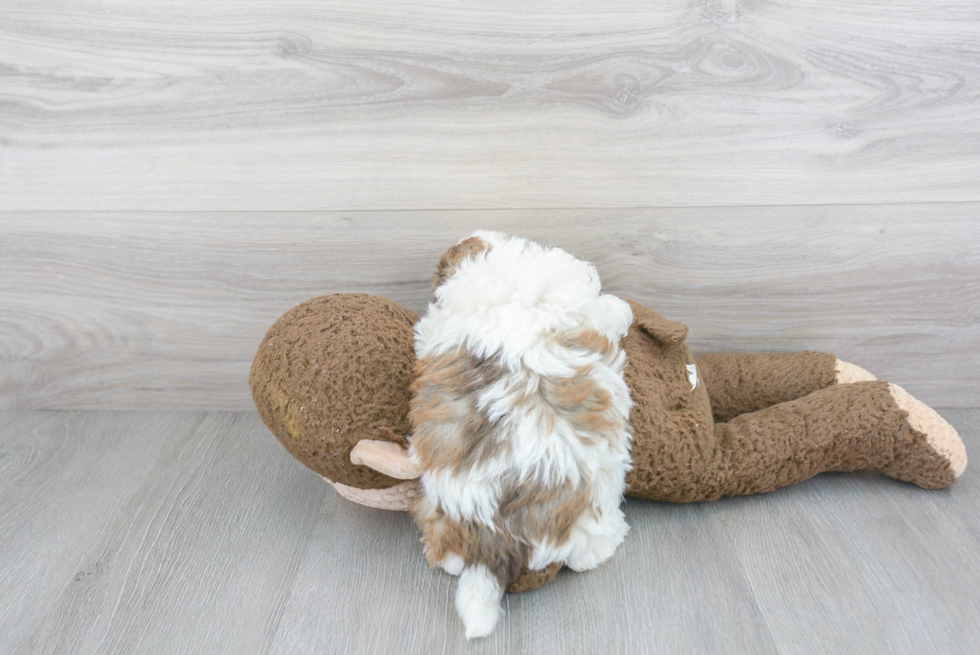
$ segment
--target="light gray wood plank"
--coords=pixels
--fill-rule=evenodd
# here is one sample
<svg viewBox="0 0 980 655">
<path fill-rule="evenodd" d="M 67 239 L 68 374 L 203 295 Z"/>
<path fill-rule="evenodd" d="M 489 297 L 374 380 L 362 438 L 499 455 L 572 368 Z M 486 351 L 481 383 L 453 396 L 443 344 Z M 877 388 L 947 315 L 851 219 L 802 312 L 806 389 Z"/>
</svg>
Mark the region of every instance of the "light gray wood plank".
<svg viewBox="0 0 980 655">
<path fill-rule="evenodd" d="M 40 653 L 89 652 L 112 653 L 157 652 L 216 653 L 262 652 L 277 630 L 296 569 L 306 549 L 310 531 L 323 495 L 331 489 L 287 454 L 254 413 L 208 414 L 197 430 L 174 440 L 99 541 L 80 555 L 78 569 L 88 574 L 67 586 L 26 642 L 23 652 Z M 133 438 L 145 443 L 150 437 L 144 433 Z"/>
<path fill-rule="evenodd" d="M 875 487 L 875 491 L 895 507 L 900 507 L 906 523 L 925 544 L 949 544 L 954 554 L 953 565 L 971 579 L 980 580 L 980 483 L 976 467 L 980 461 L 980 409 L 947 409 L 942 411 L 942 415 L 953 424 L 965 441 L 972 464 L 971 475 L 964 477 L 955 487 L 941 494 L 918 494 L 914 488 L 902 487 L 903 493 L 891 494 L 892 486 Z M 964 608 L 977 606 L 974 598 L 972 603 L 962 603 Z M 937 560 L 935 552 L 929 559 Z"/>
<path fill-rule="evenodd" d="M 561 247 L 596 263 L 608 291 L 636 299 L 691 327 L 689 341 L 695 351 L 816 349 L 833 352 L 903 386 L 926 402 L 940 407 L 980 405 L 980 203 L 912 205 L 439 212 L 161 213 L 0 213 L 0 408 L 67 408 L 251 409 L 247 380 L 251 360 L 265 331 L 286 310 L 309 297 L 334 292 L 367 292 L 385 296 L 424 312 L 434 263 L 447 247 L 479 227 L 525 235 Z"/>
<path fill-rule="evenodd" d="M 894 2 L 682 0 L 660 2 L 581 0 L 554 4 L 441 0 L 436 2 L 315 0 L 139 3 L 128 0 L 8 0 L 0 21 L 0 144 L 0 209 L 180 210 L 469 209 L 540 207 L 703 206 L 980 200 L 980 56 L 980 14 L 972 0 Z"/>
<path fill-rule="evenodd" d="M 736 554 L 768 626 L 782 653 L 971 653 L 980 650 L 980 631 L 975 620 L 980 614 L 980 511 L 980 478 L 970 469 L 955 486 L 939 491 L 928 491 L 874 474 L 826 474 L 796 486 L 761 496 L 718 502 Z M 942 412 L 959 428 L 970 453 L 980 452 L 979 412 L 975 410 L 946 410 Z"/>
<path fill-rule="evenodd" d="M 0 415 L 0 501 L 0 636 L 0 652 L 14 652 L 26 639 L 35 625 L 44 617 L 45 610 L 64 591 L 102 573 L 98 565 L 82 566 L 84 556 L 101 538 L 117 514 L 138 489 L 171 440 L 192 432 L 201 419 L 193 415 L 136 413 L 23 413 Z"/>
<path fill-rule="evenodd" d="M 453 607 L 454 584 L 447 575 L 424 569 L 414 529 L 405 516 L 356 507 L 337 498 L 328 498 L 299 575 L 272 652 L 382 653 L 523 652 L 531 653 L 822 652 L 971 652 L 980 638 L 974 619 L 980 579 L 974 572 L 979 551 L 973 533 L 980 487 L 970 472 L 958 485 L 944 492 L 925 491 L 872 474 L 828 475 L 774 494 L 705 504 L 677 505 L 631 500 L 626 504 L 631 534 L 610 563 L 588 574 L 563 573 L 555 582 L 532 594 L 506 597 L 506 614 L 497 630 L 486 640 L 465 644 Z M 962 429 L 970 449 L 980 447 L 976 410 L 946 410 L 946 414 Z M 914 518 L 922 503 L 932 506 L 933 524 L 915 524 Z M 927 537 L 938 528 L 956 538 Z"/>
<path fill-rule="evenodd" d="M 335 495 L 327 499 L 295 583 L 294 590 L 271 652 L 382 653 L 549 653 L 637 652 L 658 653 L 729 651 L 751 653 L 777 652 L 718 521 L 697 508 L 647 503 L 627 504 L 628 519 L 633 527 L 627 542 L 608 565 L 584 574 L 562 573 L 554 582 L 533 593 L 506 596 L 506 614 L 488 639 L 467 643 L 454 608 L 455 581 L 449 575 L 426 568 L 416 530 L 407 516 L 354 506 Z"/>
<path fill-rule="evenodd" d="M 391 652 L 402 646 L 401 652 L 443 652 L 459 641 L 456 634 L 447 634 L 445 627 L 454 617 L 449 578 L 429 571 L 421 554 L 417 533 L 408 514 L 369 509 L 344 501 L 330 489 L 322 505 L 304 558 L 300 566 L 279 628 L 269 653 L 322 652 L 328 653 Z"/>
<path fill-rule="evenodd" d="M 662 653 L 695 652 L 764 653 L 967 653 L 980 648 L 980 627 L 976 622 L 980 592 L 980 482 L 972 469 L 948 491 L 926 491 L 873 474 L 827 474 L 769 495 L 679 506 L 631 499 L 625 505 L 632 532 L 610 563 L 584 575 L 565 572 L 539 592 L 506 597 L 506 615 L 489 639 L 466 643 L 453 606 L 454 580 L 425 566 L 417 532 L 406 514 L 372 510 L 348 503 L 287 455 L 254 414 L 0 412 L 0 488 L 0 604 L 1 652 L 426 653 Z M 980 448 L 980 409 L 942 411 L 961 432 L 971 453 Z"/>
<path fill-rule="evenodd" d="M 713 507 L 628 501 L 625 508 L 631 532 L 612 560 L 589 573 L 563 572 L 559 582 L 531 595 L 517 597 L 522 619 L 522 652 L 641 653 L 777 653 L 779 644 L 771 636 L 763 614 L 747 584 L 739 561 L 733 556 L 729 539 Z M 546 596 L 544 605 L 536 596 Z"/>
</svg>

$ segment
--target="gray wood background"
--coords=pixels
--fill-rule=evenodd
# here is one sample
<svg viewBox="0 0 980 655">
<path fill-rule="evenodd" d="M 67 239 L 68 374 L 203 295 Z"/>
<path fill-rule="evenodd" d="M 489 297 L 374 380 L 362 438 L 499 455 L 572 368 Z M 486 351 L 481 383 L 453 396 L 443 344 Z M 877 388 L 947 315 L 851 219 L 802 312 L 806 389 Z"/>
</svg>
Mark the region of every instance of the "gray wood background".
<svg viewBox="0 0 980 655">
<path fill-rule="evenodd" d="M 980 406 L 980 6 L 974 0 L 887 2 L 793 2 L 578 0 L 547 2 L 452 0 L 268 0 L 136 2 L 132 0 L 5 0 L 0 7 L 0 409 L 248 409 L 247 367 L 264 332 L 283 311 L 310 296 L 339 291 L 369 291 L 423 310 L 431 266 L 440 252 L 476 227 L 502 228 L 563 246 L 597 263 L 610 291 L 635 298 L 692 327 L 691 344 L 697 351 L 824 349 L 857 363 L 939 407 Z"/>
<path fill-rule="evenodd" d="M 980 200 L 980 118 L 976 109 L 980 76 L 980 7 L 971 0 L 749 2 L 737 0 L 570 0 L 559 2 L 456 0 L 254 0 L 138 2 L 133 0 L 5 0 L 0 17 L 4 83 L 0 134 L 8 154 L 0 162 L 0 197 L 6 209 L 187 210 L 455 209 L 644 206 L 704 206 Z"/>
<path fill-rule="evenodd" d="M 686 506 L 629 499 L 625 506 L 631 532 L 610 562 L 586 574 L 562 572 L 555 581 L 534 593 L 506 596 L 506 613 L 490 638 L 466 643 L 452 600 L 456 584 L 450 576 L 427 567 L 409 516 L 350 504 L 285 452 L 254 413 L 162 412 L 5 412 L 0 418 L 0 653 L 175 653 L 393 655 L 473 653 L 584 654 L 588 653 L 901 654 L 963 654 L 980 652 L 980 477 L 970 471 L 952 488 L 931 492 L 872 473 L 829 474 L 768 494 Z M 980 446 L 979 410 L 943 410 L 974 454 Z"/>
<path fill-rule="evenodd" d="M 64 408 L 249 409 L 252 405 L 247 383 L 250 362 L 265 330 L 288 308 L 312 296 L 339 291 L 375 292 L 423 312 L 435 261 L 455 237 L 482 225 L 549 241 L 596 262 L 608 290 L 641 301 L 691 326 L 689 341 L 695 351 L 820 349 L 833 352 L 901 385 L 926 402 L 939 406 L 980 406 L 980 203 L 914 205 L 441 212 L 168 213 L 8 212 L 0 224 L 0 333 L 4 365 L 0 372 L 0 408 Z"/>
</svg>

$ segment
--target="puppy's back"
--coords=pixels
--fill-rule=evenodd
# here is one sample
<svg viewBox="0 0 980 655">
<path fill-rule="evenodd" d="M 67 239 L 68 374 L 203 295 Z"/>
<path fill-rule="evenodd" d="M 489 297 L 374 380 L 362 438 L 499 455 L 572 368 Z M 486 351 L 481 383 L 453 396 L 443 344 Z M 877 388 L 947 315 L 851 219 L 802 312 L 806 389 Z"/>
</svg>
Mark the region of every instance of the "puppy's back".
<svg viewBox="0 0 980 655">
<path fill-rule="evenodd" d="M 501 593 L 524 565 L 539 569 L 559 560 L 582 569 L 609 556 L 627 530 L 618 507 L 629 465 L 628 442 L 629 391 L 622 379 L 624 357 L 617 344 L 630 325 L 632 314 L 624 301 L 600 294 L 595 269 L 559 250 L 495 234 L 479 233 L 445 255 L 436 278 L 435 300 L 415 331 L 418 360 L 412 405 L 412 451 L 422 467 L 422 491 L 412 511 L 422 530 L 428 561 L 460 576 L 456 605 L 469 637 L 487 635 L 498 619 Z M 610 534 L 598 547 L 591 536 L 604 533 Z"/>
</svg>

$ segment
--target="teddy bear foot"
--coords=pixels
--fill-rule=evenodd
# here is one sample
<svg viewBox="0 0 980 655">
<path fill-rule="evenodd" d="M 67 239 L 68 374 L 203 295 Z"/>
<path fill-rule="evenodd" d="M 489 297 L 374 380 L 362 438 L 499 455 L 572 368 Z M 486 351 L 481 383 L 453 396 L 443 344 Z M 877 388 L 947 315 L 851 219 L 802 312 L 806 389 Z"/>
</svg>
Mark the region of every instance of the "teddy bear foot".
<svg viewBox="0 0 980 655">
<path fill-rule="evenodd" d="M 955 482 L 965 471 L 967 464 L 966 448 L 956 430 L 933 409 L 912 396 L 902 388 L 890 383 L 888 389 L 897 406 L 907 415 L 907 421 L 912 430 L 915 440 L 900 452 L 894 461 L 881 471 L 886 474 L 915 484 L 921 487 L 934 489 L 946 487 Z"/>
<path fill-rule="evenodd" d="M 321 475 L 325 481 L 332 485 L 339 495 L 346 499 L 359 504 L 374 508 L 395 511 L 409 511 L 412 501 L 419 493 L 419 480 L 409 480 L 388 488 L 378 489 L 360 489 L 332 481 Z"/>
<path fill-rule="evenodd" d="M 835 365 L 835 379 L 837 384 L 844 384 L 878 380 L 875 376 L 866 370 L 854 364 L 837 359 Z"/>
</svg>

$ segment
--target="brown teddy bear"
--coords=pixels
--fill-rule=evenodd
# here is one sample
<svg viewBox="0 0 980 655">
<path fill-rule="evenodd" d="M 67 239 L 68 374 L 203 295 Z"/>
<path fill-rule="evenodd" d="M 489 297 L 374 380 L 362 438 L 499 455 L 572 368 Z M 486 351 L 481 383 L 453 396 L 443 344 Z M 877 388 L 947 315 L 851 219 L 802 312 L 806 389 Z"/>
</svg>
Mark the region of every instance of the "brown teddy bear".
<svg viewBox="0 0 980 655">
<path fill-rule="evenodd" d="M 692 355 L 685 342 L 687 327 L 632 301 L 634 321 L 621 345 L 628 359 L 624 375 L 635 402 L 629 419 L 633 434 L 627 495 L 661 501 L 690 502 L 771 491 L 827 471 L 874 470 L 930 490 L 946 487 L 961 477 L 967 462 L 964 446 L 954 428 L 935 412 L 898 387 L 823 352 Z M 254 361 L 249 382 L 261 418 L 291 454 L 326 479 L 344 498 L 373 507 L 406 511 L 418 492 L 418 466 L 406 455 L 410 402 L 416 374 L 413 327 L 419 318 L 410 310 L 383 298 L 362 294 L 339 294 L 310 299 L 287 312 L 268 330 Z M 526 571 L 507 588 L 510 592 L 538 588 L 557 574 L 560 564 L 541 571 Z"/>
</svg>

